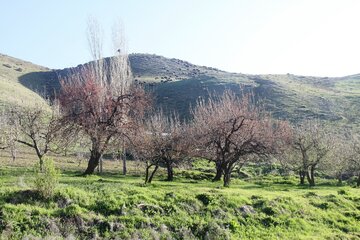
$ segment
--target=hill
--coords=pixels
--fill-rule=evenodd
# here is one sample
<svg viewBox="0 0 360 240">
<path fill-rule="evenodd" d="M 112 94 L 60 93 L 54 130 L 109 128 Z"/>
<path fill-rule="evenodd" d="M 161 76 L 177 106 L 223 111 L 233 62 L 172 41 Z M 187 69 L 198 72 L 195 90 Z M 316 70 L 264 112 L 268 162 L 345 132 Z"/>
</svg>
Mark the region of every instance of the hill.
<svg viewBox="0 0 360 240">
<path fill-rule="evenodd" d="M 267 108 L 272 112 L 275 117 L 291 119 L 294 122 L 304 119 L 312 118 L 316 118 L 342 124 L 359 124 L 357 117 L 360 112 L 360 75 L 355 75 L 339 78 L 324 78 L 304 76 L 297 76 L 292 74 L 278 75 L 248 75 L 237 73 L 229 73 L 217 69 L 194 65 L 187 62 L 175 59 L 168 59 L 160 56 L 140 54 L 133 54 L 130 58 L 135 77 L 139 81 L 149 82 L 156 97 L 157 104 L 162 106 L 167 109 L 176 109 L 184 115 L 187 115 L 189 106 L 195 103 L 199 95 L 203 96 L 213 92 L 218 92 L 228 88 L 239 91 L 241 85 L 244 90 L 252 89 L 257 99 L 262 100 Z"/>
<path fill-rule="evenodd" d="M 156 105 L 161 107 L 169 112 L 177 111 L 184 118 L 188 117 L 190 105 L 194 105 L 199 96 L 207 96 L 212 93 L 219 92 L 229 88 L 239 92 L 252 90 L 257 100 L 262 101 L 275 117 L 289 119 L 293 122 L 301 121 L 302 119 L 315 118 L 327 121 L 329 124 L 358 126 L 360 122 L 358 118 L 360 111 L 360 74 L 338 78 L 299 76 L 291 74 L 279 75 L 247 75 L 239 73 L 230 73 L 214 68 L 195 65 L 182 60 L 147 54 L 130 54 L 130 60 L 135 80 L 145 85 L 147 89 L 153 93 Z M 75 70 L 81 66 L 60 70 L 52 70 L 19 60 L 1 55 L 1 75 L 0 84 L 5 84 L 9 82 L 14 85 L 23 98 L 36 97 L 29 89 L 38 92 L 46 92 L 50 94 L 59 89 L 58 74 L 62 75 Z M 0 101 L 12 103 L 9 99 L 12 94 L 3 87 L 4 94 L 0 94 Z M 18 67 L 22 67 L 23 71 L 16 71 Z M 10 68 L 5 66 L 7 64 L 12 66 Z"/>
<path fill-rule="evenodd" d="M 33 90 L 31 84 L 27 85 L 23 83 L 25 75 L 28 83 L 33 82 L 38 82 L 38 78 L 31 79 L 31 76 L 35 71 L 37 76 L 44 73 L 46 77 L 49 75 L 45 74 L 50 71 L 49 69 L 44 67 L 33 64 L 32 63 L 17 59 L 6 55 L 0 54 L 0 109 L 6 106 L 23 106 L 27 107 L 32 106 L 35 104 L 46 104 L 43 98 Z"/>
</svg>

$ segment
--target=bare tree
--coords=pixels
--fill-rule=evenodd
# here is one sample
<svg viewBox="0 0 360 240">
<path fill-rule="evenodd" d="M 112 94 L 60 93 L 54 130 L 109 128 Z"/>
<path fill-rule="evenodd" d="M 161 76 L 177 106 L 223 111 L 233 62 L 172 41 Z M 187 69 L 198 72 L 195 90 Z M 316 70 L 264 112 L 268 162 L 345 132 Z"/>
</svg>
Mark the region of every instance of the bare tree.
<svg viewBox="0 0 360 240">
<path fill-rule="evenodd" d="M 242 97 L 238 97 L 232 92 L 227 90 L 219 97 L 214 96 L 207 100 L 201 99 L 192 112 L 193 114 L 192 134 L 195 148 L 193 155 L 202 157 L 216 163 L 217 174 L 214 180 L 219 180 L 223 174 L 224 186 L 229 186 L 231 174 L 236 166 L 240 168 L 247 162 L 251 155 L 264 156 L 278 151 L 280 146 L 288 139 L 291 134 L 289 126 L 287 122 L 274 120 L 260 107 L 255 105 L 252 99 L 252 95 L 244 93 Z"/>
<path fill-rule="evenodd" d="M 0 150 L 4 150 L 4 149 L 8 148 L 8 140 L 7 136 L 8 136 L 6 129 L 7 131 L 8 120 L 6 115 L 4 111 L 3 110 L 0 114 Z"/>
<path fill-rule="evenodd" d="M 323 164 L 325 171 L 331 176 L 337 179 L 339 184 L 342 184 L 343 179 L 344 175 L 348 175 L 351 169 L 351 163 L 354 158 L 355 154 L 352 142 L 352 140 L 344 135 L 336 135 L 334 138 L 334 147 L 332 148 Z"/>
<path fill-rule="evenodd" d="M 58 124 L 58 114 L 56 106 L 51 112 L 42 106 L 37 106 L 37 107 L 29 109 L 12 108 L 9 112 L 9 118 L 11 122 L 10 127 L 16 125 L 16 133 L 12 132 L 8 132 L 13 136 L 9 136 L 15 141 L 11 144 L 19 143 L 31 148 L 34 150 L 39 160 L 41 171 L 43 166 L 43 157 L 51 151 L 58 152 L 65 148 L 69 142 L 60 141 L 59 137 L 60 135 L 60 128 Z"/>
<path fill-rule="evenodd" d="M 302 170 L 303 168 L 302 162 L 300 157 L 292 148 L 290 144 L 285 150 L 280 153 L 276 155 L 276 159 L 278 160 L 286 174 L 290 174 L 288 173 L 294 172 L 297 174 L 299 174 L 300 184 L 304 184 L 305 182 L 305 175 Z"/>
<path fill-rule="evenodd" d="M 126 175 L 127 173 L 126 157 L 126 154 L 125 141 L 123 141 L 122 146 L 122 163 L 123 175 Z"/>
<path fill-rule="evenodd" d="M 113 93 L 111 84 L 102 87 L 97 81 L 96 75 L 89 68 L 77 75 L 73 75 L 66 81 L 62 81 L 62 91 L 60 97 L 60 101 L 62 109 L 62 121 L 64 125 L 77 131 L 88 137 L 91 142 L 89 165 L 84 174 L 92 174 L 99 163 L 100 158 L 111 145 L 111 141 L 121 138 L 126 137 L 126 131 L 131 128 L 134 128 L 136 123 L 135 119 L 142 115 L 143 110 L 147 103 L 145 91 L 137 86 L 131 86 L 125 93 L 118 95 Z"/>
<path fill-rule="evenodd" d="M 151 116 L 145 120 L 140 131 L 132 137 L 132 149 L 135 155 L 138 159 L 143 161 L 146 165 L 145 183 L 150 183 L 159 167 L 164 167 L 167 171 L 167 180 L 172 181 L 174 177 L 174 173 L 173 168 L 185 163 L 188 159 L 188 151 L 190 143 L 187 138 L 186 131 L 186 125 L 180 122 L 176 116 L 170 117 L 165 116 L 161 111 Z M 151 173 L 149 171 L 153 166 L 153 169 Z"/>
<path fill-rule="evenodd" d="M 326 160 L 326 156 L 333 147 L 333 143 L 332 134 L 328 132 L 321 126 L 319 122 L 312 120 L 308 120 L 293 128 L 293 137 L 292 142 L 289 149 L 286 150 L 287 154 L 282 159 L 282 164 L 288 168 L 292 169 L 294 171 L 298 171 L 300 180 L 300 184 L 305 184 L 305 178 L 306 178 L 310 186 L 315 186 L 315 172 L 321 163 Z"/>
<path fill-rule="evenodd" d="M 18 129 L 17 122 L 13 120 L 9 114 L 8 110 L 3 110 L 0 114 L 0 150 L 9 150 L 12 157 L 13 161 L 15 161 L 17 152 L 16 139 L 17 139 Z"/>
<path fill-rule="evenodd" d="M 89 25 L 89 32 L 88 36 L 91 52 L 94 58 L 93 62 L 85 66 L 79 71 L 69 76 L 64 78 L 61 82 L 62 89 L 59 98 L 63 117 L 62 121 L 67 128 L 80 132 L 91 140 L 90 157 L 87 168 L 84 174 L 93 174 L 103 154 L 111 145 L 112 141 L 125 138 L 127 130 L 135 127 L 138 118 L 142 116 L 144 109 L 148 103 L 148 99 L 143 89 L 133 83 L 132 76 L 127 54 L 125 50 L 120 50 L 121 45 L 117 45 L 119 48 L 115 56 L 106 60 L 102 59 L 102 40 L 100 39 L 99 26 L 96 21 L 92 20 Z"/>
<path fill-rule="evenodd" d="M 356 186 L 359 187 L 360 187 L 360 138 L 358 134 L 352 134 L 351 137 L 351 143 L 354 153 L 353 157 L 350 160 L 350 168 L 356 177 L 357 176 Z"/>
</svg>

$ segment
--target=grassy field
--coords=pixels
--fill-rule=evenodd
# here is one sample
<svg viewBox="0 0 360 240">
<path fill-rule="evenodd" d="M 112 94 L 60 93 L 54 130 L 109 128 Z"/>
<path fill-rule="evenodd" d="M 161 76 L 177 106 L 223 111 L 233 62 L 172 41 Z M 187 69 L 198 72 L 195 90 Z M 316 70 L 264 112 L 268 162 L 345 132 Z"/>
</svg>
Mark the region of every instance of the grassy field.
<svg viewBox="0 0 360 240">
<path fill-rule="evenodd" d="M 0 239 L 33 239 L 46 237 L 50 239 L 261 239 L 360 239 L 360 190 L 349 186 L 338 186 L 330 180 L 320 180 L 318 186 L 313 188 L 298 186 L 296 177 L 290 176 L 285 178 L 277 175 L 257 176 L 246 179 L 240 179 L 235 177 L 230 188 L 223 188 L 221 182 L 212 183 L 209 179 L 212 175 L 211 168 L 204 163 L 194 165 L 193 169 L 177 170 L 175 182 L 166 182 L 161 171 L 151 185 L 143 185 L 143 168 L 134 162 L 129 162 L 129 173 L 126 177 L 120 174 L 121 163 L 108 160 L 104 162 L 104 174 L 86 177 L 78 176 L 86 165 L 85 160 L 81 163 L 74 157 L 54 157 L 57 165 L 61 170 L 60 182 L 52 199 L 42 200 L 33 189 L 33 167 L 36 160 L 30 152 L 22 152 L 16 162 L 11 162 L 6 154 L 2 153 L 0 172 Z"/>
</svg>

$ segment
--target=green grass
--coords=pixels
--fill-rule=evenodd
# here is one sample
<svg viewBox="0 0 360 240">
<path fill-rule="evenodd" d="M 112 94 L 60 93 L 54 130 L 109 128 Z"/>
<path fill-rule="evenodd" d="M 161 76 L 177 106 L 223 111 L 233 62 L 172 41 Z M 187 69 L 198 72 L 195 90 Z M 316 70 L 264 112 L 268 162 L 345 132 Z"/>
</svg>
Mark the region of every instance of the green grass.
<svg viewBox="0 0 360 240">
<path fill-rule="evenodd" d="M 348 93 L 350 96 L 350 94 L 359 95 L 360 93 L 360 83 L 359 78 L 353 79 L 351 78 L 349 79 L 337 82 L 335 85 L 336 89 L 337 89 L 340 91 L 342 91 Z"/>
<path fill-rule="evenodd" d="M 250 239 L 358 239 L 360 235 L 360 190 L 349 186 L 338 186 L 332 181 L 321 179 L 317 187 L 311 188 L 297 185 L 297 178 L 291 176 L 286 178 L 273 175 L 255 177 L 244 180 L 234 178 L 230 188 L 223 188 L 221 182 L 214 182 L 197 176 L 210 174 L 211 166 L 204 162 L 197 162 L 191 170 L 176 170 L 176 178 L 174 182 L 165 182 L 164 172 L 160 172 L 151 185 L 143 185 L 143 169 L 138 167 L 134 162 L 129 162 L 129 175 L 125 176 L 119 174 L 120 165 L 116 171 L 117 162 L 105 161 L 104 165 L 106 172 L 101 175 L 85 177 L 79 176 L 80 171 L 84 169 L 85 163 L 79 167 L 76 161 L 70 162 L 71 157 L 55 157 L 58 165 L 63 167 L 59 185 L 56 190 L 54 198 L 43 201 L 33 189 L 33 174 L 30 162 L 19 159 L 17 164 L 9 162 L 5 155 L 1 159 L 0 176 L 0 239 L 20 239 L 24 237 L 52 237 L 60 239 L 71 236 L 80 239 L 87 239 L 96 237 L 108 239 Z M 35 162 L 36 158 L 29 153 L 29 161 Z"/>
</svg>

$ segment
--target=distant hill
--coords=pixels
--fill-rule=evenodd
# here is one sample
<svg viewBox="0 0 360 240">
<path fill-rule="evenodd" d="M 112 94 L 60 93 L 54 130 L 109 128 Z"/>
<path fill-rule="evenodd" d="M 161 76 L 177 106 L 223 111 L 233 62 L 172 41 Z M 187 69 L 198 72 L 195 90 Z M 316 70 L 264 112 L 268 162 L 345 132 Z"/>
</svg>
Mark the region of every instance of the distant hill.
<svg viewBox="0 0 360 240">
<path fill-rule="evenodd" d="M 338 78 L 324 78 L 304 76 L 298 76 L 290 74 L 280 75 L 249 75 L 225 72 L 214 68 L 199 66 L 177 59 L 170 59 L 155 55 L 141 54 L 131 54 L 130 59 L 135 77 L 139 81 L 150 83 L 151 88 L 154 93 L 157 104 L 170 111 L 176 110 L 186 117 L 190 105 L 194 105 L 199 96 L 204 96 L 214 92 L 219 92 L 229 88 L 239 92 L 251 89 L 258 100 L 262 101 L 275 117 L 289 119 L 294 122 L 310 118 L 315 118 L 328 121 L 329 123 L 342 124 L 346 125 L 351 124 L 359 125 L 360 105 L 360 74 Z"/>
<path fill-rule="evenodd" d="M 231 73 L 209 67 L 199 66 L 177 59 L 171 59 L 160 56 L 147 54 L 130 54 L 130 60 L 135 80 L 145 85 L 146 89 L 153 93 L 156 105 L 161 107 L 168 112 L 178 112 L 181 116 L 186 118 L 189 114 L 189 107 L 195 103 L 199 96 L 207 96 L 212 93 L 218 93 L 229 88 L 240 93 L 244 91 L 253 91 L 257 100 L 261 101 L 272 113 L 276 118 L 285 118 L 295 122 L 310 118 L 315 118 L 324 120 L 330 124 L 336 124 L 360 126 L 360 74 L 337 78 L 324 78 L 304 76 L 298 76 L 290 74 L 280 75 L 247 75 L 239 73 Z M 52 70 L 6 56 L 0 54 L 0 84 L 1 88 L 0 101 L 10 104 L 17 103 L 19 99 L 13 100 L 11 91 L 19 91 L 21 99 L 35 99 L 40 101 L 37 95 L 28 89 L 40 92 L 52 93 L 59 88 L 58 74 L 65 74 L 70 71 L 76 70 L 76 68 L 57 70 Z M 9 84 L 14 86 L 5 88 L 1 87 Z M 22 68 L 21 72 L 16 68 Z"/>
</svg>

